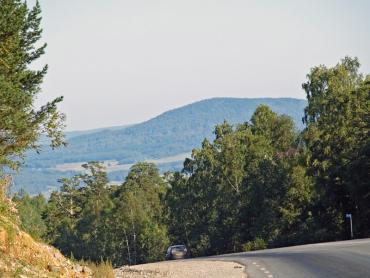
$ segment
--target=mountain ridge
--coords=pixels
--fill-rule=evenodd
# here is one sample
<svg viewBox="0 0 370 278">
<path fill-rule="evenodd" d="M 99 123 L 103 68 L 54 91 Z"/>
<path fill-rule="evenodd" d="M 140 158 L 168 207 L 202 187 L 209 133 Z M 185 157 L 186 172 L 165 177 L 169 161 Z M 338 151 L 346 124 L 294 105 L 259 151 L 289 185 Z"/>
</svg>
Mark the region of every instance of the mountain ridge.
<svg viewBox="0 0 370 278">
<path fill-rule="evenodd" d="M 58 176 L 72 175 L 74 171 L 60 173 L 54 169 L 57 165 L 68 163 L 76 163 L 90 161 L 113 161 L 118 164 L 131 164 L 139 161 L 159 159 L 185 153 L 190 153 L 192 149 L 199 147 L 204 138 L 212 139 L 215 125 L 221 123 L 226 120 L 232 124 L 242 123 L 248 121 L 258 105 L 263 104 L 270 106 L 272 110 L 280 114 L 286 114 L 292 117 L 298 129 L 302 129 L 303 110 L 307 103 L 304 99 L 284 98 L 210 98 L 169 110 L 141 123 L 124 127 L 102 128 L 95 132 L 87 131 L 73 137 L 67 134 L 68 146 L 54 151 L 44 148 L 39 156 L 30 152 L 26 161 L 26 167 L 21 174 L 16 177 L 17 184 L 29 183 L 44 188 L 46 182 L 50 185 L 57 186 L 56 181 L 47 182 L 46 175 L 51 179 Z M 160 167 L 162 171 L 181 168 L 182 162 L 165 163 Z M 125 174 L 122 170 L 119 175 L 110 172 L 111 178 L 122 180 Z M 39 184 L 34 180 L 39 175 Z"/>
<path fill-rule="evenodd" d="M 67 131 L 65 133 L 67 138 L 77 137 L 80 136 L 95 133 L 114 130 L 118 130 L 146 123 L 150 121 L 160 117 L 165 114 L 170 113 L 179 109 L 185 109 L 186 107 L 195 105 L 200 103 L 209 101 L 226 100 L 253 100 L 257 99 L 262 100 L 264 99 L 269 100 L 295 100 L 307 102 L 303 99 L 290 97 L 285 97 L 281 98 L 277 97 L 272 97 L 252 98 L 248 98 L 226 97 L 213 97 L 211 98 L 203 99 L 187 104 L 170 109 L 160 113 L 147 120 L 141 121 L 137 123 L 125 124 L 119 125 L 115 125 L 103 127 L 99 127 L 90 129 L 83 130 L 79 129 Z"/>
</svg>

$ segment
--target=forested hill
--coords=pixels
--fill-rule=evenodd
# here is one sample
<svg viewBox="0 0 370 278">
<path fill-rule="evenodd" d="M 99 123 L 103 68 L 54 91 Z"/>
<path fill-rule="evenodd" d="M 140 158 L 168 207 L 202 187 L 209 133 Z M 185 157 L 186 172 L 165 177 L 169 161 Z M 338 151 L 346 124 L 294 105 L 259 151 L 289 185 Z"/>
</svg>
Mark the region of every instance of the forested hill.
<svg viewBox="0 0 370 278">
<path fill-rule="evenodd" d="M 303 111 L 306 104 L 306 100 L 290 99 L 286 98 L 272 99 L 265 98 L 255 99 L 215 98 L 198 102 L 166 112 L 148 121 L 128 127 L 103 129 L 93 133 L 89 133 L 73 137 L 68 140 L 68 147 L 52 151 L 45 151 L 39 155 L 33 155 L 28 164 L 31 167 L 51 167 L 61 163 L 76 162 L 94 160 L 116 160 L 123 164 L 153 158 L 160 158 L 190 151 L 199 145 L 203 138 L 211 136 L 215 125 L 226 120 L 232 123 L 241 123 L 249 119 L 257 106 L 262 103 L 268 105 L 277 113 L 290 115 L 300 128 Z"/>
<path fill-rule="evenodd" d="M 198 147 L 205 137 L 211 137 L 215 125 L 226 120 L 231 123 L 241 123 L 247 121 L 259 104 L 266 104 L 279 114 L 287 114 L 293 118 L 298 128 L 302 128 L 302 118 L 306 100 L 287 98 L 214 98 L 201 101 L 171 110 L 145 122 L 135 125 L 102 129 L 93 132 L 89 131 L 71 136 L 67 134 L 68 146 L 57 150 L 43 150 L 40 155 L 33 153 L 28 155 L 27 166 L 21 175 L 16 178 L 18 187 L 30 188 L 27 183 L 31 183 L 41 189 L 46 181 L 50 185 L 55 185 L 54 177 L 58 174 L 52 169 L 58 164 L 89 161 L 117 160 L 119 164 L 127 164 L 150 159 L 158 159 L 185 153 L 190 153 L 193 148 Z M 60 172 L 60 177 L 67 172 Z M 176 165 L 181 165 L 180 161 Z"/>
</svg>

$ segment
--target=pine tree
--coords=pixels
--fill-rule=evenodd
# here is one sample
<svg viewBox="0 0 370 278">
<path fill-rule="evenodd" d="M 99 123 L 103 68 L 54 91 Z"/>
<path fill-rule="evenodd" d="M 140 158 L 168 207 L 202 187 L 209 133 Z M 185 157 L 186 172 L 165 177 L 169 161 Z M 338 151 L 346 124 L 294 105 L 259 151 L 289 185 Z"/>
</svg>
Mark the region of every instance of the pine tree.
<svg viewBox="0 0 370 278">
<path fill-rule="evenodd" d="M 62 97 L 57 98 L 37 110 L 33 107 L 35 99 L 41 91 L 41 86 L 44 77 L 47 72 L 47 64 L 40 70 L 33 70 L 30 65 L 45 53 L 46 44 L 39 46 L 42 31 L 40 27 L 41 11 L 38 1 L 32 9 L 28 8 L 25 1 L 15 0 L 0 0 L 0 171 L 5 165 L 16 169 L 20 163 L 19 159 L 28 148 L 37 148 L 37 141 L 41 134 L 47 134 L 51 139 L 51 145 L 55 147 L 63 144 L 63 136 L 62 132 L 64 117 L 57 109 L 57 103 L 62 102 Z"/>
</svg>

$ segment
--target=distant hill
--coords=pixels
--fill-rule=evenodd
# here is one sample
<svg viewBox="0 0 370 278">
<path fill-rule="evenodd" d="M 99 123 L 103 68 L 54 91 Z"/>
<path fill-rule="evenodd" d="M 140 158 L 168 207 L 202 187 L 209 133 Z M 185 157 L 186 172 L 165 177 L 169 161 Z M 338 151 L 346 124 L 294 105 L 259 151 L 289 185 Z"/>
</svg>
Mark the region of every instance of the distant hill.
<svg viewBox="0 0 370 278">
<path fill-rule="evenodd" d="M 54 151 L 45 148 L 40 155 L 33 153 L 28 154 L 27 166 L 20 175 L 16 176 L 16 189 L 23 187 L 34 193 L 30 188 L 34 186 L 37 192 L 42 191 L 48 186 L 56 186 L 56 179 L 46 181 L 46 176 L 51 179 L 65 175 L 73 175 L 73 171 L 60 172 L 55 170 L 55 166 L 67 163 L 76 163 L 93 160 L 106 161 L 112 161 L 119 165 L 123 164 L 129 165 L 138 161 L 151 160 L 158 160 L 162 162 L 158 166 L 163 170 L 174 169 L 181 167 L 181 161 L 171 161 L 166 163 L 164 158 L 186 153 L 190 153 L 193 148 L 199 147 L 203 139 L 212 137 L 214 126 L 226 120 L 234 124 L 248 121 L 258 105 L 265 104 L 271 107 L 276 113 L 290 115 L 294 120 L 298 129 L 302 128 L 302 121 L 303 111 L 306 104 L 305 100 L 289 98 L 256 98 L 252 99 L 242 98 L 214 98 L 197 102 L 175 109 L 166 112 L 145 122 L 136 125 L 108 128 L 67 134 L 68 146 Z M 122 179 L 127 169 L 115 172 L 111 170 L 111 179 Z M 41 176 L 45 173 L 45 177 Z"/>
<path fill-rule="evenodd" d="M 65 132 L 65 137 L 66 135 L 67 140 L 74 137 L 91 134 L 94 133 L 105 131 L 118 130 L 122 130 L 130 126 L 131 125 L 122 125 L 120 126 L 106 127 L 94 129 L 88 130 L 82 130 Z"/>
</svg>

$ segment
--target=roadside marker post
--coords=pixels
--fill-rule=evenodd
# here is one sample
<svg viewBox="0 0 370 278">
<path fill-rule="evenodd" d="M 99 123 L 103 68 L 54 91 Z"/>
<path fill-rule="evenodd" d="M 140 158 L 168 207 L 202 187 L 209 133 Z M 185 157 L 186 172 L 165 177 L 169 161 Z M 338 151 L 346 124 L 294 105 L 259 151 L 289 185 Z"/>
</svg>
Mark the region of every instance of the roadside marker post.
<svg viewBox="0 0 370 278">
<path fill-rule="evenodd" d="M 350 227 L 351 239 L 353 239 L 353 233 L 352 218 L 352 214 L 347 213 L 346 216 L 346 218 L 349 218 L 350 222 Z"/>
</svg>

